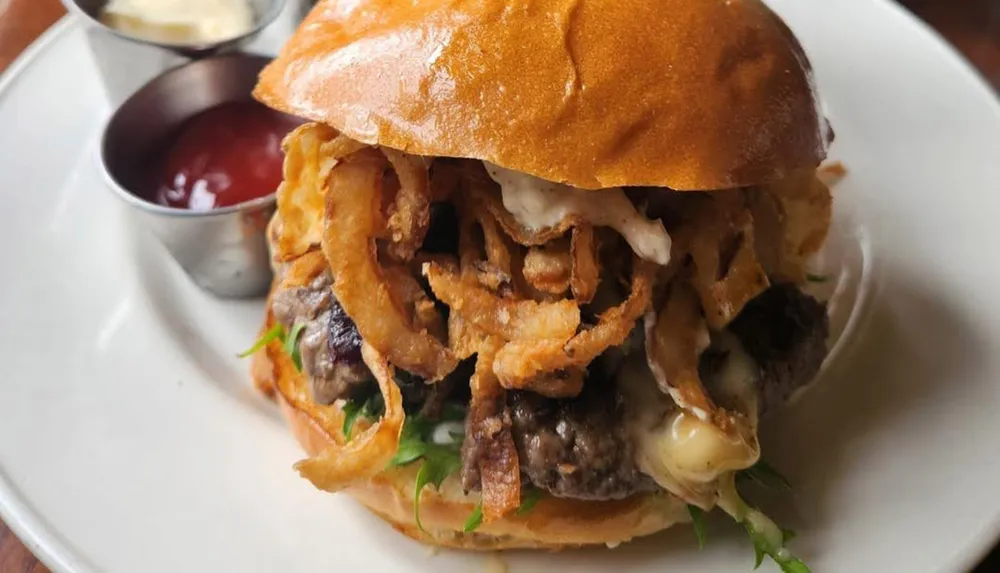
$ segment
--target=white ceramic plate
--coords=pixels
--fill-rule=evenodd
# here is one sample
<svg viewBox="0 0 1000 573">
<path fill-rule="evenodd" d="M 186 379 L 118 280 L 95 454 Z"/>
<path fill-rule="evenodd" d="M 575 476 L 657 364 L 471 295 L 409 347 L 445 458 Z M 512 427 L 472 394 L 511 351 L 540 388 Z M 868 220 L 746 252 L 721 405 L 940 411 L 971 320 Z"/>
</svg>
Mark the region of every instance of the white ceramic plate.
<svg viewBox="0 0 1000 573">
<path fill-rule="evenodd" d="M 271 404 L 254 394 L 237 352 L 254 337 L 262 304 L 219 303 L 196 290 L 142 231 L 129 227 L 123 208 L 103 187 L 96 164 L 96 138 L 107 110 L 79 27 L 64 21 L 31 48 L 0 84 L 0 363 L 0 515 L 56 571 L 335 571 L 477 571 L 485 567 L 482 555 L 436 554 L 400 536 L 346 498 L 319 493 L 290 470 L 300 454 Z M 1000 108 L 988 88 L 953 51 L 895 5 L 885 0 L 773 0 L 810 52 L 838 137 L 832 155 L 849 165 L 850 175 L 836 190 L 838 208 L 866 231 L 875 287 L 854 320 L 854 334 L 813 390 L 767 423 L 765 453 L 795 483 L 795 494 L 764 505 L 801 534 L 793 546 L 817 572 L 955 572 L 967 569 L 991 546 L 1000 525 L 1000 415 L 1000 267 L 996 247 L 1000 242 Z M 687 526 L 614 550 L 504 556 L 512 571 L 751 571 L 752 551 L 739 529 L 715 518 L 708 548 L 698 553 Z"/>
</svg>

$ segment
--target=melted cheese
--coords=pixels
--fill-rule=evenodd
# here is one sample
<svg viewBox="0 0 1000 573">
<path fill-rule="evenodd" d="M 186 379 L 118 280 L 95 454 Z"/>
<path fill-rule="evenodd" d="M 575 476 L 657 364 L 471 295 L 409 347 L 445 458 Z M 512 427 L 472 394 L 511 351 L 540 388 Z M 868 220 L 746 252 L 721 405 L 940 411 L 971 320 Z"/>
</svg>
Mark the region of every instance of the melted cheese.
<svg viewBox="0 0 1000 573">
<path fill-rule="evenodd" d="M 253 12 L 248 0 L 110 0 L 102 10 L 101 19 L 104 23 L 124 33 L 150 41 L 172 44 L 203 44 L 224 41 L 240 36 L 251 30 L 254 24 Z"/>
<path fill-rule="evenodd" d="M 755 438 L 749 442 L 727 434 L 714 425 L 692 413 L 677 408 L 670 398 L 659 391 L 655 378 L 641 357 L 633 356 L 619 374 L 619 384 L 630 408 L 629 424 L 637 448 L 636 459 L 640 470 L 654 479 L 660 486 L 688 502 L 707 509 L 713 506 L 719 494 L 719 486 L 736 471 L 752 466 L 759 459 L 759 447 Z M 757 397 L 754 386 L 758 367 L 734 340 L 722 340 L 723 347 L 730 351 L 722 371 L 712 382 L 713 393 L 729 406 L 745 414 L 756 432 Z"/>
<path fill-rule="evenodd" d="M 579 216 L 597 226 L 611 227 L 621 234 L 640 257 L 665 266 L 670 261 L 671 240 L 660 220 L 653 221 L 640 214 L 621 188 L 611 188 L 594 191 L 584 190 L 548 181 L 522 173 L 485 163 L 489 175 L 501 187 L 504 206 L 516 219 L 519 223 L 532 230 L 544 229 L 554 226 L 567 217 L 573 215 Z"/>
</svg>

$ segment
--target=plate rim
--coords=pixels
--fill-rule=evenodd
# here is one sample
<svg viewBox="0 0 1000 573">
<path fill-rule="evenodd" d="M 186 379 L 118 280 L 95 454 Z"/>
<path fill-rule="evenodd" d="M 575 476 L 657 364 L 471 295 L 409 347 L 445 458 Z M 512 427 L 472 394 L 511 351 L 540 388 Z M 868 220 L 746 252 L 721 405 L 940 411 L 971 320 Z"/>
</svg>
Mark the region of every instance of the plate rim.
<svg viewBox="0 0 1000 573">
<path fill-rule="evenodd" d="M 43 564 L 55 573 L 90 573 L 98 570 L 83 557 L 80 552 L 53 527 L 49 524 L 41 513 L 30 504 L 0 465 L 0 518 L 23 545 Z M 0 76 L 0 100 L 4 99 L 23 73 L 50 48 L 70 32 L 82 24 L 68 12 L 46 30 L 17 57 Z"/>
<path fill-rule="evenodd" d="M 101 570 L 83 556 L 82 552 L 61 535 L 20 491 L 0 464 L 0 519 L 36 558 L 55 573 L 95 573 Z M 967 74 L 970 88 L 977 89 L 991 104 L 996 114 L 1000 117 L 1000 92 L 992 86 L 983 73 L 955 46 L 940 33 L 896 0 L 868 0 L 889 13 L 894 13 L 932 38 L 936 49 L 947 55 L 951 61 Z M 5 98 L 24 72 L 28 69 L 54 45 L 75 29 L 84 27 L 85 23 L 68 11 L 24 50 L 0 76 L 0 102 Z M 947 572 L 969 571 L 976 567 L 995 549 L 1000 538 L 1000 507 L 993 520 L 971 537 L 963 550 L 942 564 Z"/>
</svg>

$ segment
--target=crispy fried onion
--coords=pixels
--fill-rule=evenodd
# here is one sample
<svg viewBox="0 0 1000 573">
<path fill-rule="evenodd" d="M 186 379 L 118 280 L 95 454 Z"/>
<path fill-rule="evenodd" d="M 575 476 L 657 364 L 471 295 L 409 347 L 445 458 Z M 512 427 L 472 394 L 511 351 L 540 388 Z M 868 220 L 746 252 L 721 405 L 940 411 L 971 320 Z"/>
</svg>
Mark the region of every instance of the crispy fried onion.
<svg viewBox="0 0 1000 573">
<path fill-rule="evenodd" d="M 525 388 L 540 376 L 568 369 L 581 369 L 610 347 L 621 345 L 634 327 L 636 322 L 646 311 L 652 300 L 652 285 L 656 270 L 655 264 L 635 256 L 633 262 L 631 293 L 625 301 L 601 314 L 597 325 L 582 331 L 571 338 L 549 337 L 545 339 L 522 339 L 512 340 L 499 351 L 494 362 L 494 369 L 502 385 L 507 388 Z"/>
<path fill-rule="evenodd" d="M 600 279 L 600 269 L 598 255 L 598 249 L 594 227 L 590 225 L 578 225 L 572 230 L 571 247 L 572 268 L 570 283 L 573 295 L 578 303 L 583 304 L 591 302 L 596 294 Z"/>
<path fill-rule="evenodd" d="M 708 394 L 699 376 L 698 367 L 700 356 L 710 343 L 710 337 L 705 321 L 702 317 L 697 293 L 686 281 L 678 280 L 671 284 L 667 297 L 659 313 L 648 312 L 645 319 L 647 361 L 660 389 L 671 397 L 679 408 L 710 424 L 723 433 L 729 444 L 738 444 L 741 451 L 747 452 L 750 458 L 755 458 L 757 449 L 755 422 L 743 412 L 729 411 L 716 405 Z"/>
<path fill-rule="evenodd" d="M 410 324 L 419 329 L 425 330 L 441 341 L 446 340 L 447 334 L 444 321 L 433 302 L 416 279 L 406 267 L 398 265 L 387 265 L 383 269 L 393 300 L 403 305 L 404 309 L 408 312 Z"/>
<path fill-rule="evenodd" d="M 317 488 L 331 492 L 335 492 L 367 480 L 382 471 L 396 453 L 405 417 L 400 390 L 394 380 L 394 372 L 387 359 L 366 342 L 362 346 L 362 356 L 378 383 L 385 405 L 385 412 L 381 419 L 346 444 L 331 445 L 317 456 L 296 463 L 296 469 Z"/>
<path fill-rule="evenodd" d="M 478 353 L 475 372 L 471 380 L 471 399 L 467 419 L 466 446 L 474 449 L 481 482 L 482 505 L 484 522 L 489 523 L 517 509 L 520 503 L 520 482 L 519 459 L 512 435 L 510 413 L 506 405 L 505 391 L 499 384 L 491 368 L 494 355 L 503 342 L 498 337 L 489 337 L 482 340 Z"/>
<path fill-rule="evenodd" d="M 580 324 L 580 310 L 572 301 L 543 302 L 502 298 L 469 278 L 432 262 L 424 265 L 423 274 L 428 280 L 435 296 L 450 307 L 451 313 L 457 313 L 465 320 L 491 335 L 498 336 L 505 340 L 559 338 L 566 339 L 574 333 Z"/>
<path fill-rule="evenodd" d="M 522 225 L 504 206 L 496 185 L 490 178 L 482 164 L 478 162 L 467 161 L 459 163 L 439 163 L 434 166 L 435 188 L 435 195 L 449 193 L 460 184 L 464 195 L 472 201 L 477 211 L 484 210 L 489 213 L 509 237 L 521 245 L 532 246 L 542 245 L 563 235 L 574 225 L 583 221 L 574 216 L 566 217 L 556 225 L 545 229 L 533 230 Z"/>
<path fill-rule="evenodd" d="M 694 234 L 690 246 L 690 251 L 696 270 L 693 282 L 700 298 L 709 325 L 715 329 L 721 329 L 740 313 L 745 304 L 762 292 L 770 285 L 765 269 L 758 263 L 754 246 L 754 228 L 752 215 L 743 205 L 742 195 L 737 191 L 716 192 L 711 202 L 707 203 L 693 222 Z"/>
<path fill-rule="evenodd" d="M 830 227 L 832 212 L 832 198 L 828 186 L 812 172 L 802 172 L 750 192 L 749 200 L 757 230 L 756 242 L 762 263 L 770 276 L 777 281 L 800 283 L 806 279 L 806 261 L 821 248 L 826 239 Z"/>
<path fill-rule="evenodd" d="M 522 271 L 525 279 L 531 287 L 545 293 L 556 295 L 560 295 L 569 290 L 575 261 L 571 258 L 569 241 L 561 238 L 544 245 L 530 248 L 525 257 Z"/>
<path fill-rule="evenodd" d="M 387 225 L 390 242 L 386 247 L 389 254 L 402 261 L 410 261 L 423 242 L 429 226 L 431 197 L 430 184 L 427 164 L 424 158 L 388 148 L 379 148 L 390 163 L 397 176 L 400 186 L 393 201 L 388 208 L 388 218 Z"/>
<path fill-rule="evenodd" d="M 274 258 L 280 262 L 292 260 L 320 243 L 323 230 L 323 195 L 329 173 L 339 159 L 357 151 L 366 146 L 340 134 L 328 126 L 310 122 L 299 127 L 286 136 L 282 144 L 285 155 L 283 166 L 283 181 L 277 191 L 277 212 L 269 230 L 273 240 Z"/>
<path fill-rule="evenodd" d="M 331 171 L 326 199 L 325 220 L 322 247 L 334 277 L 333 290 L 338 300 L 356 324 L 363 339 L 396 365 L 429 381 L 440 380 L 457 366 L 457 359 L 431 332 L 414 325 L 403 304 L 392 295 L 393 289 L 377 259 L 375 240 L 384 230 L 384 222 L 381 216 L 382 176 L 386 165 L 384 156 L 372 149 L 365 149 L 345 158 Z"/>
</svg>

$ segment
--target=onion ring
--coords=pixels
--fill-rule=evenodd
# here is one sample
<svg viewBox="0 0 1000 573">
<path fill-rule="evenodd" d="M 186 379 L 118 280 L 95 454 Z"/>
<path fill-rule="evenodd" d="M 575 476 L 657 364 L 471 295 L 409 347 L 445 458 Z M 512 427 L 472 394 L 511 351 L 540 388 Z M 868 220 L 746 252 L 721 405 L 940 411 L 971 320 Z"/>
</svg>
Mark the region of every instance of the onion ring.
<svg viewBox="0 0 1000 573">
<path fill-rule="evenodd" d="M 408 154 L 394 149 L 382 147 L 381 152 L 385 155 L 399 179 L 400 187 L 393 202 L 389 205 L 387 224 L 390 242 L 387 246 L 388 253 L 399 260 L 404 261 L 411 260 L 424 241 L 430 222 L 431 191 L 427 164 L 422 157 Z"/>
<path fill-rule="evenodd" d="M 647 362 L 660 390 L 668 394 L 682 410 L 715 427 L 727 437 L 726 442 L 732 446 L 738 444 L 754 462 L 759 454 L 756 432 L 756 410 L 745 412 L 732 411 L 717 406 L 707 392 L 698 372 L 700 355 L 710 343 L 709 334 L 701 314 L 697 294 L 685 281 L 675 281 L 671 286 L 665 302 L 659 313 L 648 312 L 645 322 Z"/>
<path fill-rule="evenodd" d="M 381 219 L 381 184 L 385 163 L 384 155 L 363 150 L 346 158 L 331 171 L 326 199 L 325 220 L 322 247 L 334 278 L 333 290 L 338 300 L 355 323 L 363 339 L 388 358 L 391 363 L 431 382 L 440 380 L 457 366 L 457 360 L 439 340 L 427 332 L 414 330 L 401 304 L 393 298 L 384 273 L 377 261 L 375 237 L 380 236 L 383 226 Z"/>
<path fill-rule="evenodd" d="M 285 156 L 283 167 L 283 181 L 276 192 L 277 211 L 270 228 L 274 259 L 279 262 L 290 261 L 318 245 L 322 239 L 323 225 L 323 202 L 328 175 L 338 160 L 368 146 L 342 135 L 324 124 L 309 123 L 298 127 L 285 137 L 282 146 Z"/>
<path fill-rule="evenodd" d="M 501 340 L 493 337 L 486 340 L 479 348 L 475 372 L 470 381 L 471 397 L 467 422 L 468 427 L 467 436 L 478 455 L 477 463 L 481 479 L 481 493 L 484 522 L 489 523 L 517 509 L 520 503 L 520 480 L 519 459 L 512 435 L 510 413 L 506 406 L 505 393 L 492 371 L 491 365 L 496 351 L 502 344 Z"/>
<path fill-rule="evenodd" d="M 572 230 L 571 247 L 571 254 L 572 266 L 570 283 L 575 300 L 580 304 L 586 304 L 592 301 L 598 289 L 600 278 L 600 271 L 594 226 L 588 225 L 578 225 Z"/>
<path fill-rule="evenodd" d="M 561 295 L 570 289 L 573 263 L 568 242 L 560 239 L 539 247 L 531 247 L 524 259 L 522 272 L 525 279 L 531 287 L 545 293 L 555 295 Z"/>
<path fill-rule="evenodd" d="M 317 488 L 330 492 L 336 492 L 356 484 L 364 482 L 384 470 L 397 451 L 401 432 L 405 418 L 400 391 L 394 380 L 394 373 L 386 358 L 367 343 L 362 344 L 362 357 L 378 383 L 385 405 L 385 412 L 380 420 L 366 429 L 346 444 L 331 445 L 317 456 L 298 462 L 295 467 L 302 477 L 306 478 Z"/>
<path fill-rule="evenodd" d="M 428 279 L 434 295 L 450 307 L 452 313 L 457 313 L 471 323 L 489 334 L 501 337 L 506 340 L 524 339 L 569 338 L 580 325 L 580 312 L 578 307 L 569 300 L 542 303 L 531 300 L 514 300 L 501 298 L 480 285 L 462 277 L 434 263 L 426 263 L 422 272 Z"/>
<path fill-rule="evenodd" d="M 393 299 L 399 303 L 403 304 L 410 313 L 410 323 L 413 328 L 425 330 L 441 341 L 445 340 L 447 335 L 444 320 L 432 301 L 415 277 L 411 275 L 407 268 L 399 265 L 390 265 L 383 268 Z"/>
<path fill-rule="evenodd" d="M 681 408 L 695 412 L 702 419 L 707 419 L 716 408 L 701 382 L 698 371 L 700 355 L 709 344 L 709 334 L 700 310 L 700 305 L 697 293 L 685 282 L 675 281 L 671 286 L 665 302 L 659 313 L 648 312 L 645 320 L 647 361 L 661 390 L 670 395 Z"/>
<path fill-rule="evenodd" d="M 545 373 L 525 381 L 518 387 L 504 385 L 506 389 L 527 390 L 549 398 L 570 398 L 579 395 L 582 390 L 586 375 L 586 370 L 582 368 L 571 368 Z"/>
<path fill-rule="evenodd" d="M 652 286 L 657 268 L 656 264 L 634 256 L 631 292 L 627 299 L 618 306 L 609 309 L 601 314 L 597 325 L 581 332 L 568 340 L 551 337 L 545 340 L 512 340 L 499 351 L 494 362 L 494 370 L 503 386 L 510 388 L 525 387 L 532 380 L 547 372 L 553 372 L 573 368 L 584 368 L 608 348 L 621 345 L 635 326 L 636 321 L 645 313 L 652 300 Z"/>
<path fill-rule="evenodd" d="M 766 289 L 770 284 L 766 272 L 757 260 L 754 245 L 753 219 L 749 211 L 742 207 L 736 215 L 726 213 L 727 206 L 714 204 L 704 214 L 695 221 L 697 234 L 690 247 L 690 252 L 696 269 L 693 284 L 697 291 L 709 325 L 715 329 L 722 329 L 740 312 L 747 303 Z"/>
</svg>

